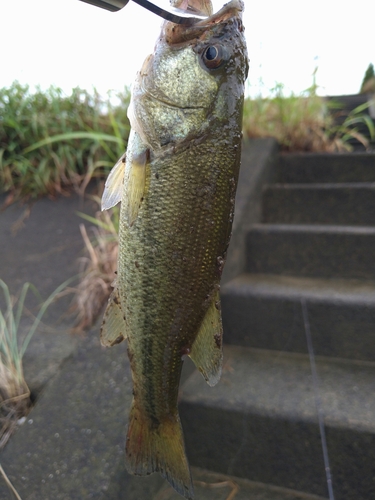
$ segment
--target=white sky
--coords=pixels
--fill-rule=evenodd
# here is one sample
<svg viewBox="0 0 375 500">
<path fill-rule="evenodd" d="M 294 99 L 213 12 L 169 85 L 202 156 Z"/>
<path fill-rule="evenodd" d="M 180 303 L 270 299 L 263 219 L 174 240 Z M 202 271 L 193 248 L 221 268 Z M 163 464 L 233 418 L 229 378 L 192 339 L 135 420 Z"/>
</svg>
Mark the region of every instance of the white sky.
<svg viewBox="0 0 375 500">
<path fill-rule="evenodd" d="M 74 86 L 90 89 L 94 86 L 104 95 L 108 89 L 121 90 L 125 84 L 131 84 L 146 55 L 151 52 L 159 31 L 161 20 L 132 2 L 119 12 L 111 13 L 77 0 L 0 0 L 0 87 L 8 86 L 15 80 L 32 85 L 40 84 L 44 88 L 52 84 L 62 87 L 66 93 Z M 294 0 L 245 0 L 246 9 L 244 16 L 250 61 L 250 72 L 249 79 L 252 95 L 258 91 L 260 78 L 263 82 L 263 93 L 280 81 L 290 90 L 299 93 L 311 85 L 313 69 L 318 66 L 317 81 L 322 95 L 332 95 L 356 93 L 359 89 L 364 73 L 370 62 L 375 63 L 375 44 L 373 40 L 375 16 L 375 0 L 363 0 L 357 4 L 335 0 L 298 1 Z M 225 1 L 214 0 L 215 7 L 220 7 Z"/>
</svg>

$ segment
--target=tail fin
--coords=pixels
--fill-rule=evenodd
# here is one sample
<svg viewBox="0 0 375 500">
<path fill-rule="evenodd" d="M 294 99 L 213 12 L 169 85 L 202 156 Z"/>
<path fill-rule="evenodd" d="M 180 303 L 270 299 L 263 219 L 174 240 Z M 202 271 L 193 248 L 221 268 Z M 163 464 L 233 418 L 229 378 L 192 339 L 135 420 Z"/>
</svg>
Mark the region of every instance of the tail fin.
<svg viewBox="0 0 375 500">
<path fill-rule="evenodd" d="M 129 472 L 138 475 L 146 475 L 158 471 L 162 476 L 166 478 L 173 488 L 181 495 L 187 499 L 192 500 L 194 496 L 190 470 L 185 451 L 182 429 L 177 411 L 173 417 L 167 418 L 161 423 L 155 424 L 138 410 L 133 401 L 133 403 L 130 414 L 126 448 L 126 467 Z"/>
</svg>

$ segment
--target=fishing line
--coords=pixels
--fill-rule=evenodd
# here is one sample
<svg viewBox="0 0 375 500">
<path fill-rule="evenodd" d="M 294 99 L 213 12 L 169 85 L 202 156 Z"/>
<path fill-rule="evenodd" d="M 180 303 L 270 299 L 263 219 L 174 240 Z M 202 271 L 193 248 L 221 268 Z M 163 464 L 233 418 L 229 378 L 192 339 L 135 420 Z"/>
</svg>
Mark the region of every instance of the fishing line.
<svg viewBox="0 0 375 500">
<path fill-rule="evenodd" d="M 331 472 L 329 461 L 328 450 L 324 422 L 324 415 L 321 400 L 319 393 L 319 381 L 316 367 L 311 334 L 306 302 L 305 298 L 301 298 L 301 303 L 304 325 L 311 368 L 314 392 L 316 408 L 317 408 L 319 426 L 322 445 L 323 457 L 329 496 L 329 500 L 334 500 Z"/>
</svg>

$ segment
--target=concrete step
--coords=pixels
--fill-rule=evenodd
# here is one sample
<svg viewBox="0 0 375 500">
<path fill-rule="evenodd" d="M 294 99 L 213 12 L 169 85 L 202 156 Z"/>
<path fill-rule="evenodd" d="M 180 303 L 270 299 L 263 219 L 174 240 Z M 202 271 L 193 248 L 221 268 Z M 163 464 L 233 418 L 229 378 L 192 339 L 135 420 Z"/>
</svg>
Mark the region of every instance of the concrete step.
<svg viewBox="0 0 375 500">
<path fill-rule="evenodd" d="M 225 348 L 225 361 L 222 379 L 214 389 L 202 383 L 202 376 L 195 372 L 183 387 L 180 411 L 185 432 L 187 450 L 191 464 L 206 469 L 326 497 L 328 496 L 325 472 L 310 365 L 307 356 L 272 352 L 231 346 Z M 375 454 L 375 364 L 355 362 L 316 360 L 319 381 L 318 390 L 320 402 L 320 410 L 324 417 L 335 500 L 368 500 L 375 497 L 374 464 Z"/>
<path fill-rule="evenodd" d="M 307 352 L 305 329 L 302 316 L 301 299 L 304 298 L 307 304 L 310 326 L 315 353 L 319 355 L 371 361 L 375 360 L 375 283 L 341 279 L 337 280 L 256 274 L 243 274 L 222 287 L 221 296 L 225 343 L 250 347 L 303 353 Z"/>
<path fill-rule="evenodd" d="M 375 183 L 347 183 L 333 184 L 329 183 L 313 184 L 307 183 L 303 184 L 272 184 L 267 186 L 263 193 L 263 222 L 271 223 L 314 224 L 329 224 L 375 226 Z"/>
<path fill-rule="evenodd" d="M 310 495 L 287 488 L 282 488 L 227 475 L 214 473 L 193 466 L 192 473 L 196 500 L 299 500 L 325 500 L 324 498 L 314 495 Z M 181 497 L 169 486 L 166 483 L 152 500 L 181 500 Z M 139 498 L 133 500 L 140 500 Z"/>
<path fill-rule="evenodd" d="M 247 257 L 246 272 L 253 273 L 290 275 L 332 278 L 349 278 L 371 280 L 375 280 L 375 228 L 348 226 L 314 225 L 258 224 L 253 224 L 247 235 L 246 247 Z"/>
<path fill-rule="evenodd" d="M 275 181 L 281 183 L 330 183 L 335 182 L 339 183 L 350 182 L 375 182 L 375 153 L 334 153 L 330 154 L 322 153 L 296 153 L 294 154 L 286 154 L 280 155 L 277 167 Z"/>
</svg>

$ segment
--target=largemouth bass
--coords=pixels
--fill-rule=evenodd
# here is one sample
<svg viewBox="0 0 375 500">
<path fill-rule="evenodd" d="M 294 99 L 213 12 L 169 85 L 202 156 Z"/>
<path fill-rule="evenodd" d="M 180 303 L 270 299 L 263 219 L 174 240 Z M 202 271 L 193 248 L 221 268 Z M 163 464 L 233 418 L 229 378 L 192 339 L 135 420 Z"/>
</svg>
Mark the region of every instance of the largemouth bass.
<svg viewBox="0 0 375 500">
<path fill-rule="evenodd" d="M 108 177 L 102 199 L 102 209 L 108 209 L 121 200 L 119 239 L 118 275 L 104 317 L 101 333 L 102 345 L 114 345 L 126 338 L 134 388 L 126 444 L 126 465 L 131 474 L 146 475 L 158 470 L 183 497 L 193 499 L 193 488 L 177 406 L 178 389 L 183 360 L 188 354 L 210 385 L 215 385 L 220 378 L 222 359 L 222 328 L 220 308 L 219 285 L 230 238 L 241 151 L 243 94 L 248 65 L 242 20 L 243 1 L 233 0 L 213 15 L 210 0 L 189 0 L 189 5 L 210 16 L 188 27 L 165 22 L 153 54 L 146 59 L 135 81 L 128 113 L 131 129 L 126 153 L 115 166 Z M 178 0 L 174 5 L 186 9 L 188 5 L 186 0 Z"/>
</svg>

